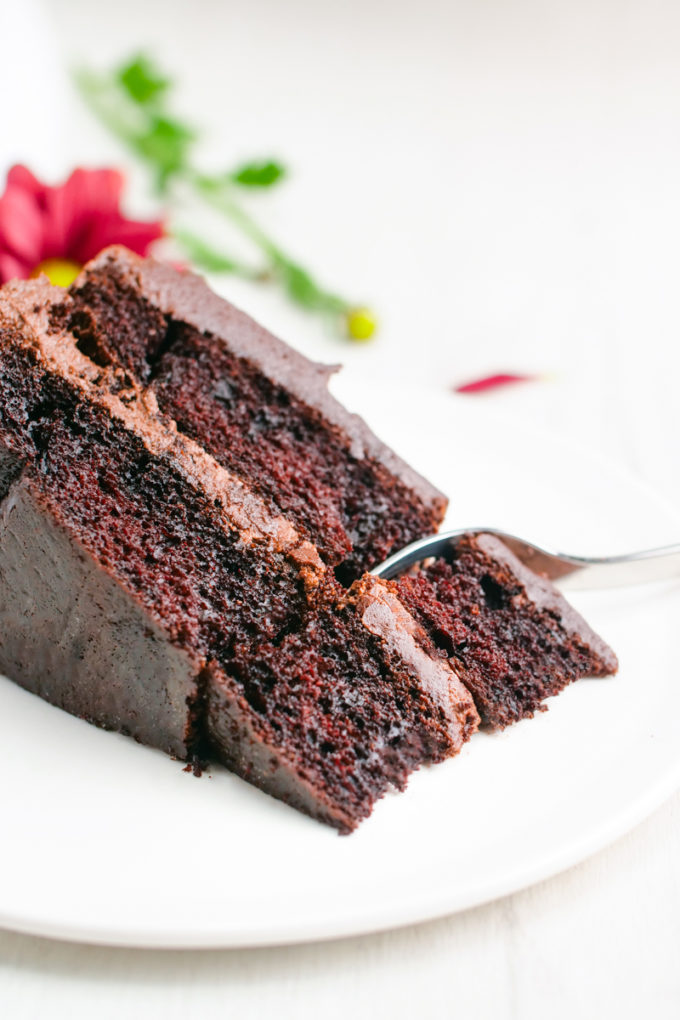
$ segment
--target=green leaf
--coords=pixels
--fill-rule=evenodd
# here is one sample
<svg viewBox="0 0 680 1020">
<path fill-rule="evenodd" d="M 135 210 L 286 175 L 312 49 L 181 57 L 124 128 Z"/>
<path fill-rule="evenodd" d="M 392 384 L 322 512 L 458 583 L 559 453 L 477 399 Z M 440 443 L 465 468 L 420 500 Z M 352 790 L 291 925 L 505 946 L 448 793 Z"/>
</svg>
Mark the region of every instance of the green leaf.
<svg viewBox="0 0 680 1020">
<path fill-rule="evenodd" d="M 230 176 L 233 181 L 245 187 L 269 187 L 282 179 L 286 173 L 285 167 L 279 163 L 272 160 L 266 162 L 254 161 L 243 165 Z"/>
<path fill-rule="evenodd" d="M 184 167 L 187 163 L 189 149 L 196 135 L 192 130 L 180 122 L 167 117 L 154 115 L 150 120 L 147 131 L 137 136 L 134 143 L 136 149 L 145 160 L 154 165 L 157 171 L 160 185 L 163 186 L 171 175 Z"/>
<path fill-rule="evenodd" d="M 306 308 L 313 309 L 318 308 L 321 295 L 319 288 L 309 273 L 296 264 L 286 261 L 279 266 L 285 287 L 290 297 L 297 303 Z"/>
<path fill-rule="evenodd" d="M 276 260 L 278 270 L 284 286 L 290 298 L 298 304 L 307 309 L 335 313 L 346 311 L 346 302 L 322 288 L 307 271 L 297 264 L 286 259 L 280 258 Z"/>
<path fill-rule="evenodd" d="M 168 89 L 171 83 L 169 79 L 162 76 L 159 71 L 145 55 L 138 55 L 120 69 L 117 73 L 118 82 L 135 102 L 141 105 L 147 104 L 155 100 Z"/>
</svg>

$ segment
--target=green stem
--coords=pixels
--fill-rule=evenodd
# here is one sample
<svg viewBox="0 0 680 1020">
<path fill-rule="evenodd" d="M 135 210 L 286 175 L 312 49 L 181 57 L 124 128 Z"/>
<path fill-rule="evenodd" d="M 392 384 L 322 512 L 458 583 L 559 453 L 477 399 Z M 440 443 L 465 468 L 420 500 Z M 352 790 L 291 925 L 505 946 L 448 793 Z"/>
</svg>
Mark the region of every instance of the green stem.
<svg viewBox="0 0 680 1020">
<path fill-rule="evenodd" d="M 268 272 L 267 268 L 255 268 L 233 257 L 215 249 L 192 232 L 180 226 L 171 225 L 170 232 L 183 250 L 187 258 L 199 268 L 208 272 L 229 273 L 253 281 L 262 281 Z"/>
<path fill-rule="evenodd" d="M 345 299 L 323 288 L 274 241 L 261 228 L 234 198 L 234 189 L 228 180 L 210 178 L 190 168 L 180 171 L 181 178 L 188 183 L 203 200 L 228 218 L 260 249 L 270 262 L 272 276 L 278 278 L 293 300 L 307 308 L 333 315 L 342 315 L 347 313 L 351 306 Z"/>
<path fill-rule="evenodd" d="M 275 263 L 289 261 L 280 248 L 265 233 L 253 219 L 233 198 L 231 185 L 225 182 L 217 182 L 191 169 L 181 172 L 181 177 L 194 187 L 200 196 L 211 206 L 225 215 Z"/>
</svg>

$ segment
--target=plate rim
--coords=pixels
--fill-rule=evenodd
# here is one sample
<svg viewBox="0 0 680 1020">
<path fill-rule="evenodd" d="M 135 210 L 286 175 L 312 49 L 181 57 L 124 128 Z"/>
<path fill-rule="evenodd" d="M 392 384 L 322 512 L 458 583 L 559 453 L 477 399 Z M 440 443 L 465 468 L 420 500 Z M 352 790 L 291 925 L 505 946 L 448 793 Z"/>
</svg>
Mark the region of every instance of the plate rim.
<svg viewBox="0 0 680 1020">
<path fill-rule="evenodd" d="M 67 929 L 63 925 L 28 920 L 0 912 L 0 928 L 19 934 L 78 944 L 104 947 L 157 950 L 201 950 L 273 948 L 322 942 L 327 943 L 392 931 L 419 924 L 425 924 L 496 902 L 555 877 L 577 866 L 611 845 L 647 819 L 680 789 L 680 761 L 674 770 L 609 823 L 589 839 L 576 840 L 577 850 L 570 844 L 544 859 L 544 865 L 517 869 L 510 881 L 502 879 L 489 883 L 485 892 L 475 891 L 464 897 L 453 896 L 423 910 L 421 897 L 403 909 L 404 899 L 391 915 L 383 911 L 380 921 L 364 919 L 330 923 L 302 922 L 298 927 L 285 923 L 278 932 L 255 934 L 247 929 L 227 935 L 207 928 L 179 938 L 151 927 L 128 936 L 122 930 L 114 934 L 99 929 L 76 925 Z"/>
</svg>

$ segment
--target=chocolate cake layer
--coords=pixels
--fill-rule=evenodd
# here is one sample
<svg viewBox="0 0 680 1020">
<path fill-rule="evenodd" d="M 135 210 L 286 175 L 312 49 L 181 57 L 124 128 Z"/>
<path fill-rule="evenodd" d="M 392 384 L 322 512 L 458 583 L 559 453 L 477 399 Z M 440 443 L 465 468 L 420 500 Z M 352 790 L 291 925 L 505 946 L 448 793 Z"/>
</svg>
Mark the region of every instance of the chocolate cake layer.
<svg viewBox="0 0 680 1020">
<path fill-rule="evenodd" d="M 584 676 L 606 676 L 616 672 L 618 665 L 615 654 L 549 581 L 533 573 L 495 536 L 483 534 L 462 537 L 450 562 L 441 559 L 424 566 L 416 573 L 392 582 L 392 589 L 425 629 L 437 646 L 445 651 L 459 676 L 472 693 L 483 724 L 491 728 L 502 728 L 522 718 L 532 716 L 546 697 L 559 693 L 569 682 Z"/>
<path fill-rule="evenodd" d="M 111 248 L 87 266 L 72 288 L 61 314 L 79 338 L 80 348 L 101 364 L 119 364 L 154 392 L 162 411 L 174 420 L 182 433 L 195 439 L 223 465 L 245 478 L 274 512 L 283 513 L 315 546 L 343 581 L 348 581 L 412 540 L 435 530 L 443 517 L 447 499 L 380 442 L 359 417 L 348 413 L 328 392 L 328 378 L 335 369 L 315 364 L 285 345 L 227 302 L 216 296 L 200 278 L 148 259 L 142 260 L 121 248 Z"/>
<path fill-rule="evenodd" d="M 316 817 L 349 832 L 389 786 L 402 787 L 410 770 L 456 752 L 478 721 L 471 698 L 410 617 L 382 585 L 368 580 L 347 595 L 307 540 L 238 477 L 225 469 L 159 411 L 152 391 L 139 387 L 123 367 L 95 363 L 59 318 L 64 293 L 41 280 L 5 287 L 0 296 L 0 467 L 2 525 L 0 531 L 0 670 L 68 711 L 186 758 L 209 750 L 241 775 Z"/>
</svg>

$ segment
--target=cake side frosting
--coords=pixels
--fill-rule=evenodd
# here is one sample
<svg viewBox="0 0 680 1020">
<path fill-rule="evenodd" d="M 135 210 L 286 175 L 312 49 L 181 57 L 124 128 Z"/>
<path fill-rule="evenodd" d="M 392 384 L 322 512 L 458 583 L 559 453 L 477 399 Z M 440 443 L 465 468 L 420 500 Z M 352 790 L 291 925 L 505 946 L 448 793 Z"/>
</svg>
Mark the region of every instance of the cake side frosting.
<svg viewBox="0 0 680 1020">
<path fill-rule="evenodd" d="M 121 731 L 181 759 L 192 754 L 193 724 L 192 706 L 198 695 L 202 659 L 168 641 L 166 633 L 146 611 L 76 539 L 59 520 L 27 470 L 10 486 L 0 507 L 0 670 L 26 689 L 70 713 L 105 728 Z"/>
</svg>

